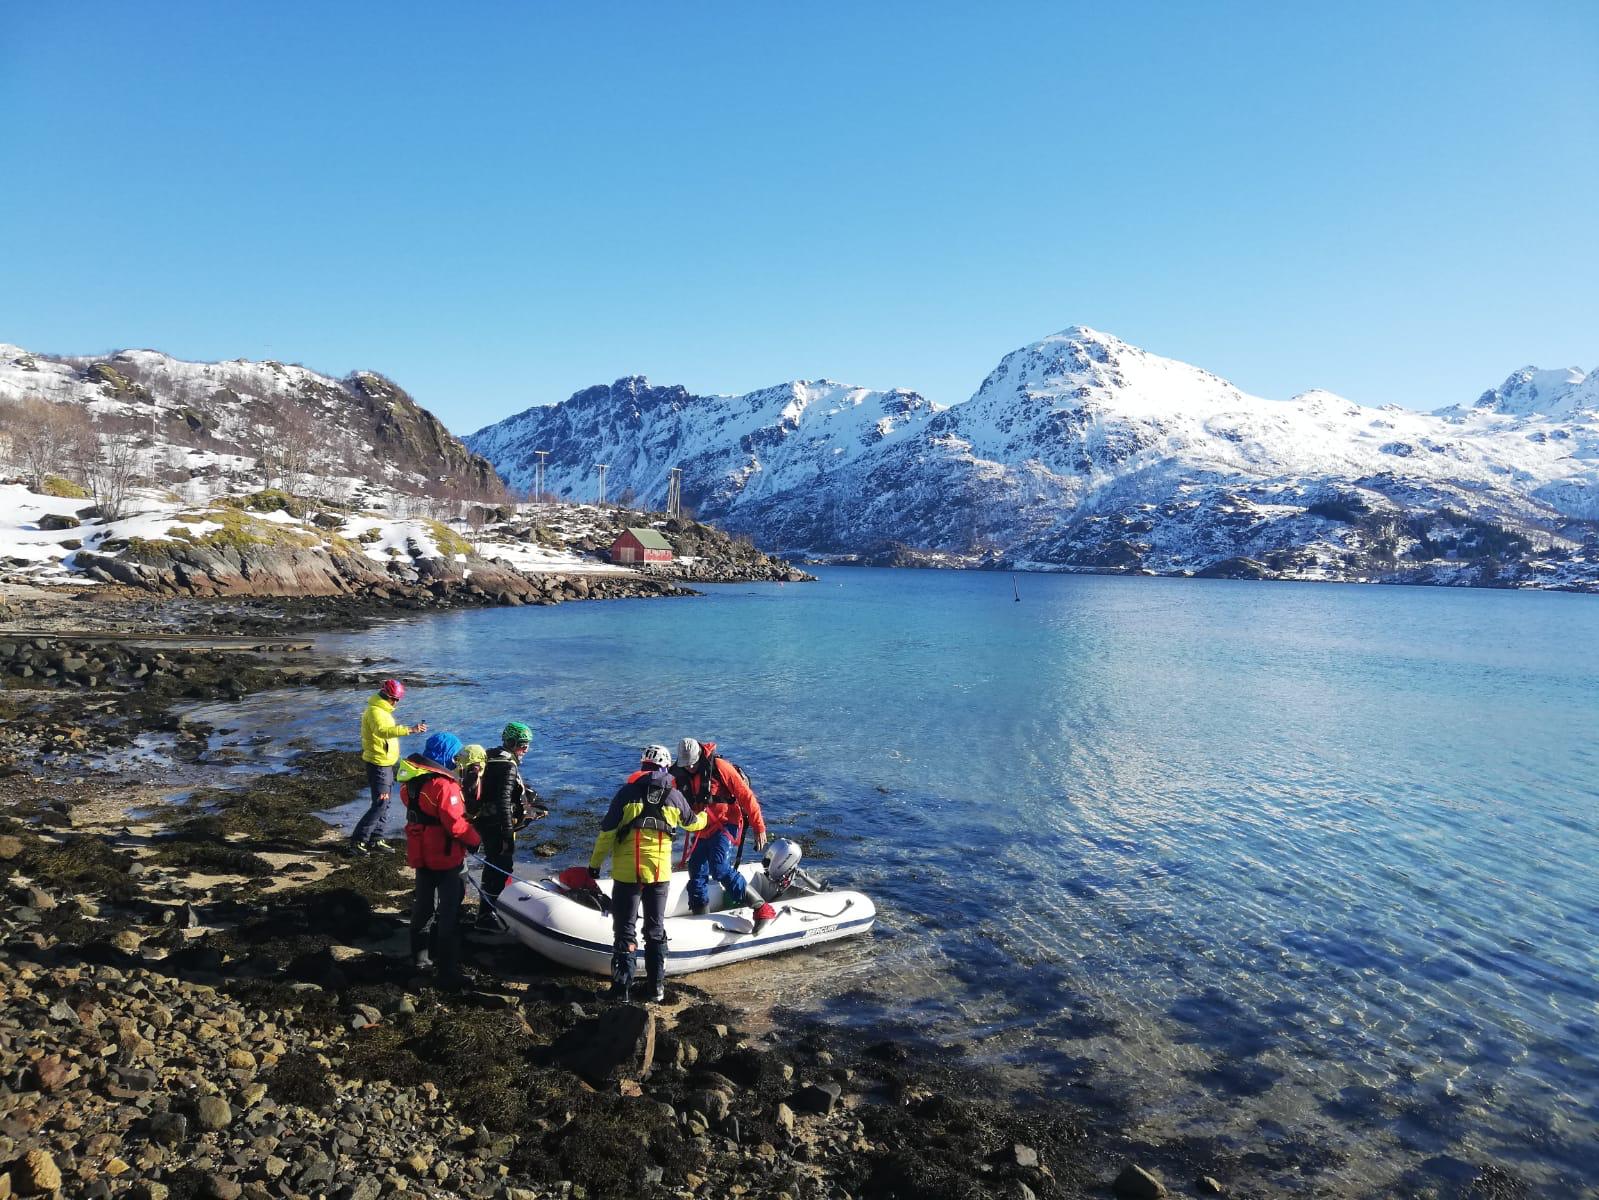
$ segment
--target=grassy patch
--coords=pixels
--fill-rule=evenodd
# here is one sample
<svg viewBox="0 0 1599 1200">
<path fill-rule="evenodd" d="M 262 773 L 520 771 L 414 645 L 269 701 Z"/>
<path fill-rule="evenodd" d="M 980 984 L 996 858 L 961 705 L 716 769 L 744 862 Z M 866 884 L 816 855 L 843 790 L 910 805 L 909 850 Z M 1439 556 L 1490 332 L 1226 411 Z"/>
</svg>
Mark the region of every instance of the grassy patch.
<svg viewBox="0 0 1599 1200">
<path fill-rule="evenodd" d="M 433 537 L 442 555 L 450 559 L 459 554 L 471 555 L 473 547 L 466 539 L 439 521 L 430 519 L 426 522 L 426 526 Z"/>
<path fill-rule="evenodd" d="M 61 498 L 88 499 L 91 494 L 88 489 L 61 476 L 50 474 L 44 476 L 41 482 L 40 491 L 44 495 Z"/>
<path fill-rule="evenodd" d="M 263 512 L 283 511 L 296 518 L 304 518 L 311 509 L 307 500 L 279 489 L 273 488 L 242 496 L 232 496 L 221 499 L 220 504 L 242 511 Z"/>
</svg>

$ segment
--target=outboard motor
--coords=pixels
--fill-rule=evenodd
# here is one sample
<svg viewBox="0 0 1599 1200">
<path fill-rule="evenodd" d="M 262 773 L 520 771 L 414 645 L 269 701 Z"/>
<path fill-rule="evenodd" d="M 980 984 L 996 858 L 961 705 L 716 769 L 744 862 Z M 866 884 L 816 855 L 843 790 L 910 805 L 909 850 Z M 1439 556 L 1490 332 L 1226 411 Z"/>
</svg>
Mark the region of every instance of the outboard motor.
<svg viewBox="0 0 1599 1200">
<path fill-rule="evenodd" d="M 781 895 L 797 880 L 813 891 L 823 891 L 826 887 L 800 869 L 803 853 L 799 843 L 790 839 L 775 839 L 768 845 L 763 858 L 764 871 L 774 890 L 774 895 Z"/>
</svg>

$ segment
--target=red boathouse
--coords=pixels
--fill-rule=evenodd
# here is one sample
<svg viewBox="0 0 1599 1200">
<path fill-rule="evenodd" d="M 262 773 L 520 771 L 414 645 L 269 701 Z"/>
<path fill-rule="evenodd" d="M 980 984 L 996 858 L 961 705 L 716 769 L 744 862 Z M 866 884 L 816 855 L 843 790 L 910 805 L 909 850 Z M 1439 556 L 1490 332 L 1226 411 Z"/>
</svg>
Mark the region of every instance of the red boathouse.
<svg viewBox="0 0 1599 1200">
<path fill-rule="evenodd" d="M 657 529 L 632 527 L 624 530 L 615 540 L 608 551 L 611 562 L 621 564 L 658 563 L 672 562 L 674 555 L 670 543 Z"/>
</svg>

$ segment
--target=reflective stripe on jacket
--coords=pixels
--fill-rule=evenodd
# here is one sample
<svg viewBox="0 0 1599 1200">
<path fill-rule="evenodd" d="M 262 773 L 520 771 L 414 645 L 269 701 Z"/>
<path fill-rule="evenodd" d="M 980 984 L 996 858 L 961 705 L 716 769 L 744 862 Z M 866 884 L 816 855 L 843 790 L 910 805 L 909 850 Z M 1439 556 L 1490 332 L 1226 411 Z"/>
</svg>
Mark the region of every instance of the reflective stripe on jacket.
<svg viewBox="0 0 1599 1200">
<path fill-rule="evenodd" d="M 647 776 L 641 774 L 633 777 L 616 793 L 602 822 L 590 861 L 591 869 L 598 871 L 607 857 L 611 856 L 611 875 L 614 880 L 625 883 L 663 883 L 670 879 L 672 868 L 672 842 L 677 830 L 696 831 L 705 828 L 705 814 L 695 814 L 674 784 L 669 772 L 662 770 Z M 667 829 L 638 827 L 636 823 L 646 814 L 646 802 L 652 791 L 663 793 L 661 814 Z M 630 830 L 618 840 L 618 832 L 624 829 Z"/>
<path fill-rule="evenodd" d="M 398 724 L 393 720 L 394 702 L 375 694 L 369 701 L 363 713 L 361 723 L 362 756 L 364 761 L 379 766 L 394 766 L 400 759 L 400 737 L 412 733 L 410 727 Z"/>
</svg>

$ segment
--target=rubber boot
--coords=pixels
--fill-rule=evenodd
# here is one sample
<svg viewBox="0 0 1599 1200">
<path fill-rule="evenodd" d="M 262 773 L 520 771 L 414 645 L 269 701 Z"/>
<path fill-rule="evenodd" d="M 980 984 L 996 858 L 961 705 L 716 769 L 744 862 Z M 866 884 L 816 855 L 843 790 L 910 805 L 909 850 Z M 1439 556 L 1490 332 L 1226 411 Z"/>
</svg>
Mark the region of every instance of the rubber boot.
<svg viewBox="0 0 1599 1200">
<path fill-rule="evenodd" d="M 631 999 L 631 987 L 633 971 L 633 957 L 631 953 L 615 952 L 612 958 L 612 983 L 608 994 L 610 998 L 622 1003 L 629 1003 Z"/>
<path fill-rule="evenodd" d="M 650 942 L 646 944 L 645 953 L 647 980 L 647 993 L 653 1003 L 662 1003 L 665 997 L 664 976 L 664 966 L 665 948 L 663 944 Z"/>
<path fill-rule="evenodd" d="M 702 902 L 697 903 L 692 900 L 689 905 L 689 915 L 704 915 L 707 910 L 707 904 Z"/>
<path fill-rule="evenodd" d="M 483 900 L 479 905 L 473 927 L 478 932 L 497 932 L 501 927 L 500 921 L 492 904 Z"/>
</svg>

